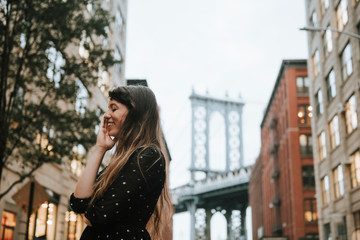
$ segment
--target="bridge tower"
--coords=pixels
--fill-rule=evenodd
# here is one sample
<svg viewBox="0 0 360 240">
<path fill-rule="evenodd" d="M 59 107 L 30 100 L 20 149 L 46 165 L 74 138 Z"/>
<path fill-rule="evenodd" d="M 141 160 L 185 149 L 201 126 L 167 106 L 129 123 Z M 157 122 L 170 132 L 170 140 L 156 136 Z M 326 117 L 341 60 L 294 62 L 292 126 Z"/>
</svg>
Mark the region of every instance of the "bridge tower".
<svg viewBox="0 0 360 240">
<path fill-rule="evenodd" d="M 190 169 L 191 173 L 191 181 L 189 185 L 193 194 L 189 194 L 187 199 L 183 197 L 182 201 L 191 215 L 191 240 L 210 240 L 210 221 L 212 216 L 217 212 L 221 212 L 227 221 L 227 232 L 228 240 L 246 239 L 246 209 L 248 205 L 247 194 L 247 188 L 240 184 L 236 185 L 238 190 L 230 190 L 222 181 L 226 183 L 227 179 L 233 176 L 239 176 L 246 172 L 245 176 L 249 175 L 248 169 L 244 168 L 242 114 L 244 103 L 241 99 L 230 99 L 226 96 L 225 98 L 216 98 L 205 95 L 195 94 L 194 89 L 190 97 L 192 108 L 192 146 L 191 165 Z M 224 127 L 225 153 L 219 161 L 225 161 L 225 170 L 212 169 L 210 165 L 210 124 L 211 118 L 214 113 L 222 115 Z M 218 184 L 219 188 L 213 192 L 205 190 L 208 183 L 215 185 Z M 238 197 L 240 191 L 241 196 L 246 195 L 246 197 Z M 235 195 L 232 191 L 238 191 Z M 233 198 L 229 197 L 224 197 L 233 195 Z"/>
<path fill-rule="evenodd" d="M 220 113 L 224 120 L 225 130 L 225 154 L 224 159 L 219 159 L 219 161 L 226 161 L 226 172 L 243 167 L 244 158 L 243 151 L 242 124 L 242 111 L 244 103 L 240 98 L 236 100 L 227 98 L 217 98 L 196 94 L 193 89 L 192 95 L 190 97 L 192 108 L 192 146 L 191 165 L 190 169 L 191 173 L 191 182 L 198 180 L 196 174 L 197 172 L 201 172 L 205 173 L 205 178 L 215 175 L 221 171 L 215 169 L 211 169 L 210 164 L 210 127 L 210 121 L 212 113 Z"/>
</svg>

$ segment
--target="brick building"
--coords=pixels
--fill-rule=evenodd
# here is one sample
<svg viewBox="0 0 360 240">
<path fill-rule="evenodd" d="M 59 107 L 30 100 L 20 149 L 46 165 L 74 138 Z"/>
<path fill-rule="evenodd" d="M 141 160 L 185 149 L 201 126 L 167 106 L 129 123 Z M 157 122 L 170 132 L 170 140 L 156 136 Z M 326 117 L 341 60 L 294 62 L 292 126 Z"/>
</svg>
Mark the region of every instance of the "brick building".
<svg viewBox="0 0 360 240">
<path fill-rule="evenodd" d="M 253 239 L 265 239 L 271 237 L 284 237 L 284 239 L 296 240 L 302 238 L 317 238 L 318 234 L 314 176 L 312 152 L 312 141 L 311 128 L 312 108 L 309 103 L 309 84 L 307 76 L 307 65 L 306 60 L 283 60 L 275 85 L 261 124 L 261 150 L 253 171 L 250 181 L 249 193 L 250 197 L 250 205 L 252 209 L 253 231 Z"/>
<path fill-rule="evenodd" d="M 352 37 L 348 34 L 360 34 L 360 0 L 306 0 L 306 9 L 307 26 L 324 29 L 320 31 L 308 32 L 308 37 L 310 90 L 310 96 L 311 104 L 314 108 L 313 125 L 312 125 L 314 145 L 314 160 L 319 216 L 319 229 L 320 239 L 360 239 L 360 131 L 359 126 L 360 104 L 360 37 Z"/>
</svg>

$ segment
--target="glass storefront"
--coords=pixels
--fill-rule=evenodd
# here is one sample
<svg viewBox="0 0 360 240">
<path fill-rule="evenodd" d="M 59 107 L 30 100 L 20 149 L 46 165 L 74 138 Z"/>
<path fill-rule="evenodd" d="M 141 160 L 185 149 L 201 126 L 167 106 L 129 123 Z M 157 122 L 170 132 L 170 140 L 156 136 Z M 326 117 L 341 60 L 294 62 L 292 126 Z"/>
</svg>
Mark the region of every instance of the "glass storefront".
<svg viewBox="0 0 360 240">
<path fill-rule="evenodd" d="M 81 216 L 72 211 L 67 211 L 65 216 L 66 232 L 66 240 L 79 240 L 83 229 L 83 222 Z"/>
<path fill-rule="evenodd" d="M 0 235 L 0 240 L 13 240 L 14 238 L 14 231 L 16 224 L 16 214 L 8 211 L 4 210 L 2 215 Z"/>
<path fill-rule="evenodd" d="M 36 211 L 31 214 L 29 222 L 29 231 L 28 240 L 38 240 L 42 239 L 51 240 L 55 240 L 56 225 L 57 211 L 57 205 L 59 201 L 59 197 L 60 196 L 49 190 L 47 190 L 50 194 L 52 196 L 50 200 L 43 203 L 41 205 Z"/>
</svg>

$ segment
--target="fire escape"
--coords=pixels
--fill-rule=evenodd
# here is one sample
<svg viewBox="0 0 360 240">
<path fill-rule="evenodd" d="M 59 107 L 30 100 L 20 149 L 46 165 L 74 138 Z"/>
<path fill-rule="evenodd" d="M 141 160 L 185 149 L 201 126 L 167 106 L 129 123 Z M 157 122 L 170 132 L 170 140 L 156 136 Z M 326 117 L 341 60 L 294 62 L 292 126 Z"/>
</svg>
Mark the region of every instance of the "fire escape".
<svg viewBox="0 0 360 240">
<path fill-rule="evenodd" d="M 275 236 L 280 236 L 282 235 L 281 212 L 280 208 L 281 206 L 281 201 L 279 187 L 279 180 L 280 172 L 278 164 L 278 155 L 279 141 L 277 131 L 277 125 L 278 121 L 277 117 L 273 116 L 270 121 L 270 125 L 269 125 L 271 141 L 270 149 L 269 149 L 273 163 L 273 169 L 271 175 L 272 180 L 274 187 L 274 195 L 271 203 L 275 212 L 275 221 L 272 227 L 272 231 Z"/>
</svg>

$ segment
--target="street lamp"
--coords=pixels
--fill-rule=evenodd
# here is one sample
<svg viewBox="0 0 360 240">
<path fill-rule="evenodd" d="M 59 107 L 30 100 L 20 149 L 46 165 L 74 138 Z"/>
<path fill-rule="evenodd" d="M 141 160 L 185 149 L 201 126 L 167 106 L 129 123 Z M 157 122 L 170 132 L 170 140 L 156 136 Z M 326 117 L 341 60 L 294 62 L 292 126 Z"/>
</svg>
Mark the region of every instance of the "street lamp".
<svg viewBox="0 0 360 240">
<path fill-rule="evenodd" d="M 330 30 L 330 31 L 339 33 L 347 35 L 355 38 L 360 39 L 360 35 L 345 31 L 340 31 L 340 30 L 329 27 L 318 27 L 309 26 L 305 27 L 299 29 L 301 30 L 314 32 L 319 31 L 323 31 Z"/>
</svg>

